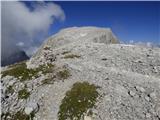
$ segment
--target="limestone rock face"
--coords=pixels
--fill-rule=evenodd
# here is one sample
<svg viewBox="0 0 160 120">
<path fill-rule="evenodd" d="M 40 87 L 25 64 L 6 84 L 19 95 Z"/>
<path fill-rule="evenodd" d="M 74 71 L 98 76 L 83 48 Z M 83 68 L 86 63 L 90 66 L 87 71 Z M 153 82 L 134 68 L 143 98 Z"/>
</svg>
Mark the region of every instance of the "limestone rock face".
<svg viewBox="0 0 160 120">
<path fill-rule="evenodd" d="M 52 61 L 51 62 L 55 60 L 55 56 L 52 51 L 55 50 L 57 50 L 61 48 L 67 46 L 65 47 L 72 45 L 84 43 L 98 43 L 111 44 L 115 44 L 119 43 L 119 42 L 115 36 L 112 32 L 111 29 L 107 28 L 89 27 L 74 27 L 70 28 L 67 28 L 63 30 L 62 30 L 58 33 L 53 36 L 52 36 L 47 40 L 45 42 L 40 48 L 38 52 L 32 57 L 28 64 L 28 67 L 37 67 L 34 65 L 37 65 L 37 61 L 38 61 L 43 64 L 43 62 L 50 61 Z"/>
<path fill-rule="evenodd" d="M 81 116 L 80 120 L 130 120 L 160 120 L 160 48 L 156 47 L 148 47 L 124 44 L 120 44 L 110 29 L 93 27 L 74 27 L 62 30 L 58 33 L 46 40 L 39 49 L 37 53 L 29 60 L 26 63 L 26 67 L 25 78 L 28 77 L 28 79 L 22 80 L 24 73 L 22 76 L 18 76 L 7 75 L 2 78 L 2 105 L 3 119 L 6 117 L 14 117 L 5 113 L 9 113 L 15 115 L 19 111 L 29 114 L 34 114 L 33 120 L 72 120 L 72 117 L 63 117 L 73 115 L 75 120 L 77 120 L 75 113 L 72 109 L 76 108 L 76 101 L 78 105 L 83 101 L 82 97 L 75 97 L 81 99 L 70 103 L 65 103 L 64 99 L 71 91 L 75 83 L 87 82 L 96 86 L 99 96 L 96 100 L 93 107 L 87 108 Z M 12 67 L 2 68 L 2 75 L 8 70 L 12 69 Z M 84 92 L 88 88 L 80 90 L 80 92 Z M 60 112 L 62 117 L 64 119 L 60 119 Z M 64 102 L 66 106 L 62 106 Z M 90 103 L 91 99 L 87 101 Z M 21 99 L 25 97 L 27 99 Z M 88 105 L 84 105 L 85 108 Z M 79 95 L 75 93 L 74 95 Z M 68 112 L 72 111 L 72 113 Z"/>
</svg>

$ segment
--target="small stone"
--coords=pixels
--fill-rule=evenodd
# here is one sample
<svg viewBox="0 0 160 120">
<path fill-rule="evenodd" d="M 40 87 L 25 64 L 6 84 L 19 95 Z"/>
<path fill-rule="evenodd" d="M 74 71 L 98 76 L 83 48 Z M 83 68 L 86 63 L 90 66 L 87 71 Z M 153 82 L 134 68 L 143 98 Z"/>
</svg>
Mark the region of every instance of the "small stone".
<svg viewBox="0 0 160 120">
<path fill-rule="evenodd" d="M 150 98 L 147 96 L 145 96 L 145 100 L 150 101 Z"/>
<path fill-rule="evenodd" d="M 106 79 L 105 77 L 105 80 L 109 80 L 108 76 Z"/>
<path fill-rule="evenodd" d="M 29 93 L 30 92 L 33 90 L 30 88 L 27 89 Z"/>
<path fill-rule="evenodd" d="M 22 99 L 20 99 L 19 102 L 21 103 L 25 100 Z"/>
<path fill-rule="evenodd" d="M 136 88 L 138 91 L 145 92 L 145 89 L 143 87 L 137 86 L 136 87 Z"/>
<path fill-rule="evenodd" d="M 133 97 L 134 95 L 135 97 L 135 93 L 133 91 L 129 91 L 129 95 Z"/>
<path fill-rule="evenodd" d="M 93 112 L 94 114 L 98 115 L 98 110 L 94 109 Z"/>
<path fill-rule="evenodd" d="M 156 66 L 154 66 L 154 70 L 156 71 L 153 72 L 158 73 L 159 72 Z"/>
<path fill-rule="evenodd" d="M 5 78 L 9 80 L 13 79 L 13 77 L 12 76 L 8 76 L 8 74 Z"/>
<path fill-rule="evenodd" d="M 139 59 L 135 61 L 138 63 L 142 63 L 142 60 Z"/>
<path fill-rule="evenodd" d="M 146 113 L 146 118 L 150 118 L 151 116 L 151 114 L 150 113 Z"/>
<path fill-rule="evenodd" d="M 43 92 L 41 96 L 44 97 L 44 93 Z"/>
<path fill-rule="evenodd" d="M 38 75 L 41 75 L 42 73 L 42 71 L 40 71 L 39 70 Z"/>
<path fill-rule="evenodd" d="M 15 80 L 10 80 L 12 81 L 9 81 L 8 85 L 11 86 L 15 83 Z"/>
<path fill-rule="evenodd" d="M 28 103 L 26 108 L 25 109 L 25 113 L 29 115 L 31 112 L 36 111 L 37 112 L 39 108 L 38 109 L 38 104 L 34 102 L 29 102 L 31 103 Z"/>
<path fill-rule="evenodd" d="M 151 92 L 153 93 L 150 93 L 150 97 L 153 99 L 157 98 L 156 97 L 156 96 L 155 92 Z"/>
<path fill-rule="evenodd" d="M 92 118 L 88 116 L 84 116 L 84 120 L 92 120 Z"/>
<path fill-rule="evenodd" d="M 26 86 L 22 83 L 20 83 L 20 87 L 23 88 Z"/>
<path fill-rule="evenodd" d="M 29 115 L 32 111 L 33 113 L 33 108 L 31 107 L 26 107 L 25 110 L 24 110 L 27 115 Z"/>
<path fill-rule="evenodd" d="M 102 60 L 106 61 L 108 59 L 106 58 L 102 58 Z"/>
</svg>

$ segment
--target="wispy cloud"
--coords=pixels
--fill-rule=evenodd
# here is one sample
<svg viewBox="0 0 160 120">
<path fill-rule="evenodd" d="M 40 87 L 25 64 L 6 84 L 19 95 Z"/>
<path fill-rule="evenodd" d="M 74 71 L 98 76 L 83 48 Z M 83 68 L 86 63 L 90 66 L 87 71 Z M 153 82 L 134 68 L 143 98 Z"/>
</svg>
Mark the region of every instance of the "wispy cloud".
<svg viewBox="0 0 160 120">
<path fill-rule="evenodd" d="M 137 42 L 133 40 L 131 40 L 126 44 L 130 44 L 144 46 L 149 47 L 158 46 L 160 44 L 155 44 L 151 42 L 145 42 L 139 41 Z"/>
<path fill-rule="evenodd" d="M 6 57 L 19 49 L 24 49 L 28 54 L 32 54 L 32 50 L 34 51 L 35 49 L 42 41 L 47 34 L 50 27 L 54 22 L 54 21 L 58 19 L 63 21 L 64 19 L 65 21 L 65 16 L 64 12 L 60 6 L 56 4 L 52 3 L 39 2 L 42 4 L 37 3 L 33 6 L 33 10 L 30 10 L 23 2 L 13 1 L 15 2 L 7 1 L 3 1 L 1 5 L 2 5 L 1 13 L 2 15 L 2 59 Z"/>
</svg>

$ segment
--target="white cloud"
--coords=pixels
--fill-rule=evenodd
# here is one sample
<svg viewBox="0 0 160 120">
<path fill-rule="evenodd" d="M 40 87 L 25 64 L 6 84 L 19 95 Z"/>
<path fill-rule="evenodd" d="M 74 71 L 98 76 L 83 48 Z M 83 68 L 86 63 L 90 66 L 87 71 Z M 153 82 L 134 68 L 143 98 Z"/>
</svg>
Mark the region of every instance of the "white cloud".
<svg viewBox="0 0 160 120">
<path fill-rule="evenodd" d="M 140 41 L 136 42 L 134 40 L 130 40 L 129 43 L 130 44 L 143 46 L 150 47 L 157 46 L 159 44 L 154 44 L 154 43 L 147 41 L 149 42 L 144 42 Z"/>
<path fill-rule="evenodd" d="M 132 44 L 135 42 L 132 40 L 130 40 L 129 43 Z"/>
<path fill-rule="evenodd" d="M 41 4 L 38 3 L 33 6 L 34 8 L 35 9 L 31 10 L 22 2 L 14 1 L 15 2 L 7 1 L 2 1 L 1 9 L 2 13 L 1 12 L 2 18 L 2 59 L 6 57 L 13 52 L 19 49 L 30 50 L 37 47 L 48 33 L 48 31 L 52 23 L 53 24 L 56 18 L 63 21 L 65 19 L 65 15 L 61 7 L 56 4 L 52 3 L 48 3 L 40 2 Z M 20 48 L 16 47 L 18 46 L 22 47 Z M 27 53 L 31 53 L 33 52 L 29 52 Z"/>
<path fill-rule="evenodd" d="M 38 47 L 34 46 L 36 47 L 30 47 L 26 52 L 26 54 L 28 54 L 30 58 L 30 55 L 34 54 L 36 51 L 37 53 Z"/>
<path fill-rule="evenodd" d="M 24 42 L 18 42 L 16 45 L 20 47 L 23 47 L 24 46 Z"/>
<path fill-rule="evenodd" d="M 151 42 L 147 42 L 146 45 L 147 47 L 151 47 L 153 44 Z"/>
</svg>

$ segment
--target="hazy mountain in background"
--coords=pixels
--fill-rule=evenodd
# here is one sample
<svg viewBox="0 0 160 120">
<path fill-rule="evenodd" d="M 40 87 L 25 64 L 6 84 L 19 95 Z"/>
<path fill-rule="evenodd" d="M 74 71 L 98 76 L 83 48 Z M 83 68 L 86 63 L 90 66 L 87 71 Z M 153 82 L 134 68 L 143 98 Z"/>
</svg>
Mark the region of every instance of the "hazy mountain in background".
<svg viewBox="0 0 160 120">
<path fill-rule="evenodd" d="M 11 54 L 7 57 L 3 59 L 2 57 L 1 66 L 4 66 L 12 64 L 25 60 L 29 59 L 29 58 L 24 51 L 21 50 L 17 51 Z"/>
</svg>

